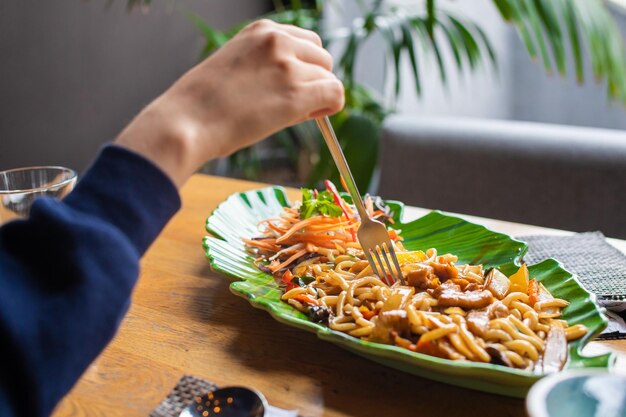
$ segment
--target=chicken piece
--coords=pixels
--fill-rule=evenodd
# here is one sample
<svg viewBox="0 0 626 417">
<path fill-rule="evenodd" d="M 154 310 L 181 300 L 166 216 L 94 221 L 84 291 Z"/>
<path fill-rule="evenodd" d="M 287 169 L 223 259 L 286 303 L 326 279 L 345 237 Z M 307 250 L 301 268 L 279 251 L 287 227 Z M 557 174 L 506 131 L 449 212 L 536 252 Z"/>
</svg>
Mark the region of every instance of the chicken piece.
<svg viewBox="0 0 626 417">
<path fill-rule="evenodd" d="M 546 374 L 560 371 L 563 367 L 567 359 L 567 341 L 564 329 L 558 325 L 551 325 L 546 339 L 546 343 L 543 358 L 543 373 Z"/>
<path fill-rule="evenodd" d="M 507 294 L 509 290 L 510 284 L 508 277 L 507 277 L 497 269 L 493 268 L 487 276 L 485 287 L 487 289 L 499 300 L 503 299 Z"/>
<path fill-rule="evenodd" d="M 466 310 L 473 309 L 481 309 L 488 306 L 493 300 L 493 296 L 490 291 L 486 290 L 460 292 L 462 291 L 452 288 L 448 288 L 443 290 L 437 299 L 439 307 L 459 307 Z"/>
<path fill-rule="evenodd" d="M 459 274 L 458 269 L 454 265 L 450 263 L 444 263 L 444 264 L 433 262 L 429 265 L 431 265 L 433 269 L 435 274 L 442 282 L 451 279 L 457 279 Z"/>
<path fill-rule="evenodd" d="M 449 280 L 449 281 L 453 282 L 460 287 L 461 287 L 461 291 L 467 291 L 467 288 L 470 283 L 468 280 L 461 278 L 453 278 Z"/>
<path fill-rule="evenodd" d="M 494 301 L 496 302 L 491 303 L 486 310 L 489 319 L 502 318 L 509 316 L 509 310 L 503 303 L 499 301 Z"/>
<path fill-rule="evenodd" d="M 486 311 L 470 311 L 466 318 L 468 329 L 475 335 L 481 336 L 489 329 L 489 325 L 490 319 Z"/>
<path fill-rule="evenodd" d="M 406 311 L 402 310 L 392 310 L 390 311 L 385 311 L 380 313 L 375 320 L 375 325 L 369 339 L 372 341 L 389 344 L 393 344 L 394 338 L 392 332 L 397 335 L 401 335 L 410 332 L 410 326 Z"/>
<path fill-rule="evenodd" d="M 387 311 L 400 310 L 405 308 L 415 293 L 415 288 L 408 286 L 399 286 L 392 289 L 389 297 L 384 302 L 381 311 Z"/>
<path fill-rule="evenodd" d="M 407 284 L 408 285 L 424 290 L 431 288 L 437 288 L 440 284 L 440 279 L 434 274 L 434 270 L 431 266 L 421 263 L 412 263 L 410 264 L 406 264 L 402 266 L 402 271 Z"/>
</svg>

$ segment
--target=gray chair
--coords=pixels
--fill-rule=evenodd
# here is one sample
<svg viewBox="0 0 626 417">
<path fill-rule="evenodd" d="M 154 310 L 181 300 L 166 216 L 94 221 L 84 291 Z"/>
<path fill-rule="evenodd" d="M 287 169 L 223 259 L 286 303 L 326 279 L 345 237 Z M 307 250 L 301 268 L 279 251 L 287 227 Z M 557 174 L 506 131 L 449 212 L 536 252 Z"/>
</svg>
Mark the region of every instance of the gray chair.
<svg viewBox="0 0 626 417">
<path fill-rule="evenodd" d="M 626 132 L 622 131 L 519 122 L 473 119 L 443 118 L 415 118 L 404 116 L 394 116 L 386 120 L 383 130 L 379 192 L 384 198 L 401 200 L 410 205 L 576 231 L 601 230 L 606 236 L 626 238 Z"/>
</svg>

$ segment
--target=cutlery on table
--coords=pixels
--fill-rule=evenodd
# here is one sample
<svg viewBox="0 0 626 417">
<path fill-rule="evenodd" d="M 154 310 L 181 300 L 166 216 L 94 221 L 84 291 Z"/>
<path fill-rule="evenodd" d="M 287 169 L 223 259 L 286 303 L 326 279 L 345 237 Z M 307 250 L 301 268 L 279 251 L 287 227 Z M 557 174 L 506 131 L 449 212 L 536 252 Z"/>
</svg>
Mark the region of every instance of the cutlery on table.
<svg viewBox="0 0 626 417">
<path fill-rule="evenodd" d="M 381 222 L 371 219 L 368 215 L 353 177 L 328 117 L 316 118 L 317 124 L 331 153 L 341 175 L 345 181 L 349 193 L 359 213 L 361 222 L 357 234 L 358 239 L 372 269 L 382 280 L 388 283 L 387 276 L 389 275 L 394 282 L 399 281 L 404 284 L 404 279 L 392 244 L 387 229 Z M 384 271 L 386 265 L 388 274 Z"/>
<path fill-rule="evenodd" d="M 179 414 L 179 417 L 207 417 L 211 416 L 230 417 L 297 417 L 298 413 L 294 410 L 286 410 L 269 405 L 264 395 L 257 391 L 246 387 L 224 387 L 209 392 L 202 396 L 195 397 L 194 401 Z"/>
</svg>

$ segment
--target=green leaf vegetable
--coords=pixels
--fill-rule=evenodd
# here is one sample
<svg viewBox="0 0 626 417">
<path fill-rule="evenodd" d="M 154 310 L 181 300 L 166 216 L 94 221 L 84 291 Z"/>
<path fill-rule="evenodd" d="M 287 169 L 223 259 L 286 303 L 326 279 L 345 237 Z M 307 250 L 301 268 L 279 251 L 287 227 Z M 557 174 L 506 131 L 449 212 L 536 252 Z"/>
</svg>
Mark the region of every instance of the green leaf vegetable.
<svg viewBox="0 0 626 417">
<path fill-rule="evenodd" d="M 327 190 L 319 192 L 316 198 L 312 189 L 302 188 L 302 204 L 300 210 L 301 219 L 306 219 L 316 215 L 324 215 L 332 217 L 340 217 L 343 209 L 334 203 L 334 197 L 332 193 Z"/>
</svg>

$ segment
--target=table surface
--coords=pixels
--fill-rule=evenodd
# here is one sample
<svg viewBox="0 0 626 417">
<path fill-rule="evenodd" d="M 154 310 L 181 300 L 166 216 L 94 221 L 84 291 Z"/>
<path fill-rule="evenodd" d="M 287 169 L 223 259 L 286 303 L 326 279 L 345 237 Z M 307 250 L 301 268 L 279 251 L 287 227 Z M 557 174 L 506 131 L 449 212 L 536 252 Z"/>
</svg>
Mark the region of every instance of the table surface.
<svg viewBox="0 0 626 417">
<path fill-rule="evenodd" d="M 133 296 L 133 303 L 115 338 L 55 410 L 54 416 L 147 416 L 169 392 L 183 374 L 191 374 L 214 382 L 219 385 L 244 385 L 257 388 L 265 394 L 271 404 L 285 408 L 298 408 L 302 416 L 445 416 L 449 417 L 526 416 L 523 400 L 477 392 L 427 380 L 379 365 L 318 339 L 315 335 L 278 323 L 265 312 L 251 307 L 246 300 L 232 295 L 228 289 L 229 280 L 225 276 L 212 272 L 205 257 L 201 242 L 206 233 L 204 229 L 205 220 L 216 206 L 234 192 L 257 188 L 262 184 L 195 174 L 182 189 L 182 209 L 171 221 L 143 258 L 141 275 Z M 562 231 L 468 216 L 462 216 L 501 232 L 513 235 L 568 233 Z M 590 342 L 588 350 L 595 353 L 611 348 L 619 353 L 617 371 L 626 373 L 626 341 Z M 426 213 L 426 209 L 408 208 L 405 215 L 409 220 Z M 610 239 L 611 243 L 626 254 L 626 241 Z M 288 190 L 291 199 L 298 198 L 298 190 Z"/>
</svg>

